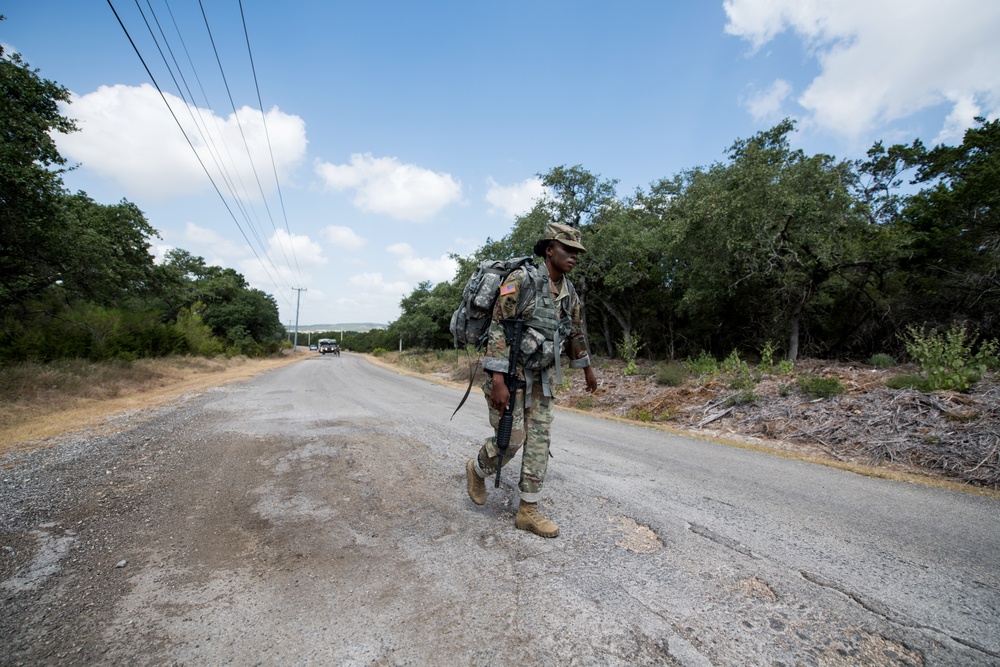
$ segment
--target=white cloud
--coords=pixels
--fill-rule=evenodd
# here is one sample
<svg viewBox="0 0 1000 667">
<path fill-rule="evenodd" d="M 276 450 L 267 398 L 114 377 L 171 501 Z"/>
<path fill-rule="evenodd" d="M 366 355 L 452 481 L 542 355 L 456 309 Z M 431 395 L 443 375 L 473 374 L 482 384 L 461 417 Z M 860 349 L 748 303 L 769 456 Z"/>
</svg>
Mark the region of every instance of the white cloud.
<svg viewBox="0 0 1000 667">
<path fill-rule="evenodd" d="M 151 248 L 151 253 L 154 258 L 154 264 L 161 265 L 165 262 L 167 253 L 174 249 L 174 246 L 163 244 L 154 244 Z"/>
<path fill-rule="evenodd" d="M 277 229 L 269 239 L 267 254 L 276 265 L 291 265 L 300 267 L 316 267 L 325 265 L 328 261 L 322 254 L 322 247 L 317 242 L 313 241 L 306 235 L 289 235 L 284 229 Z"/>
<path fill-rule="evenodd" d="M 200 226 L 192 222 L 186 222 L 183 238 L 199 246 L 198 254 L 208 254 L 202 247 L 219 256 L 229 258 L 245 257 L 250 251 L 248 246 L 235 243 L 208 228 Z"/>
<path fill-rule="evenodd" d="M 321 233 L 331 244 L 339 249 L 350 251 L 357 251 L 367 244 L 367 240 L 356 233 L 353 229 L 344 226 L 330 225 L 322 229 Z"/>
<path fill-rule="evenodd" d="M 820 65 L 820 74 L 807 86 L 798 101 L 809 113 L 808 120 L 828 131 L 855 138 L 882 125 L 942 104 L 953 105 L 947 133 L 953 134 L 957 125 L 968 127 L 974 123 L 968 111 L 982 104 L 990 114 L 1000 109 L 1000 49 L 1000 4 L 994 0 L 879 0 L 725 0 L 724 7 L 729 18 L 725 31 L 749 41 L 756 50 L 787 30 L 801 37 Z"/>
<path fill-rule="evenodd" d="M 413 248 L 408 243 L 395 243 L 386 248 L 387 252 L 399 257 L 398 265 L 404 276 L 415 284 L 424 281 L 437 283 L 451 280 L 456 274 L 458 267 L 458 262 L 446 254 L 436 258 L 417 257 Z"/>
<path fill-rule="evenodd" d="M 767 90 L 755 91 L 744 100 L 745 105 L 754 119 L 759 122 L 774 122 L 788 115 L 783 112 L 783 104 L 791 92 L 791 86 L 789 82 L 779 79 L 774 82 Z"/>
<path fill-rule="evenodd" d="M 411 256 L 414 252 L 413 248 L 407 243 L 401 242 L 399 243 L 392 244 L 386 247 L 386 251 L 397 256 Z"/>
<path fill-rule="evenodd" d="M 369 293 L 378 293 L 396 296 L 401 299 L 403 294 L 407 293 L 411 288 L 409 284 L 403 281 L 386 282 L 380 272 L 368 273 L 357 274 L 349 278 L 349 284 L 359 288 Z"/>
<path fill-rule="evenodd" d="M 458 268 L 457 262 L 446 254 L 436 258 L 410 257 L 405 258 L 400 261 L 400 266 L 405 276 L 417 283 L 426 280 L 436 283 L 449 281 L 454 278 Z"/>
<path fill-rule="evenodd" d="M 957 96 L 952 99 L 953 109 L 946 119 L 940 133 L 933 141 L 933 145 L 942 144 L 956 145 L 962 142 L 966 130 L 971 125 L 970 120 L 978 116 L 985 115 L 971 96 Z"/>
<path fill-rule="evenodd" d="M 337 289 L 332 299 L 334 312 L 350 312 L 352 322 L 371 322 L 387 324 L 398 317 L 400 300 L 412 289 L 406 282 L 386 282 L 380 272 L 356 274 L 348 279 L 348 289 Z"/>
<path fill-rule="evenodd" d="M 304 122 L 275 108 L 267 112 L 267 133 L 260 111 L 246 106 L 223 119 L 209 110 L 192 107 L 170 93 L 164 94 L 183 129 L 182 133 L 156 90 L 147 83 L 137 87 L 121 85 L 102 86 L 92 93 L 72 98 L 72 104 L 63 108 L 63 113 L 75 119 L 81 131 L 56 137 L 60 153 L 122 186 L 129 197 L 162 199 L 211 189 L 211 184 L 198 160 L 202 161 L 223 194 L 230 196 L 227 180 L 242 200 L 260 201 L 260 187 L 268 194 L 274 190 L 274 171 L 284 175 L 304 156 L 307 145 Z M 260 185 L 253 171 L 255 164 Z"/>
<path fill-rule="evenodd" d="M 520 215 L 530 212 L 536 202 L 545 195 L 545 188 L 540 178 L 533 177 L 512 185 L 502 186 L 491 177 L 487 181 L 489 186 L 486 196 L 486 201 L 492 205 L 494 211 L 500 211 L 507 217 L 513 219 Z"/>
<path fill-rule="evenodd" d="M 238 269 L 251 284 L 271 293 L 282 293 L 289 288 L 304 287 L 313 282 L 312 276 L 307 270 L 322 267 L 329 262 L 322 254 L 322 247 L 305 235 L 289 235 L 285 230 L 277 229 L 268 240 L 265 252 L 259 259 L 255 256 L 246 257 L 239 262 Z"/>
<path fill-rule="evenodd" d="M 403 164 L 395 157 L 376 158 L 367 153 L 352 155 L 349 164 L 338 165 L 325 162 L 317 164 L 316 172 L 328 187 L 336 191 L 354 190 L 353 205 L 364 211 L 386 214 L 400 220 L 421 221 L 429 219 L 450 204 L 461 201 L 461 183 L 446 173 L 439 173 L 410 164 Z"/>
</svg>

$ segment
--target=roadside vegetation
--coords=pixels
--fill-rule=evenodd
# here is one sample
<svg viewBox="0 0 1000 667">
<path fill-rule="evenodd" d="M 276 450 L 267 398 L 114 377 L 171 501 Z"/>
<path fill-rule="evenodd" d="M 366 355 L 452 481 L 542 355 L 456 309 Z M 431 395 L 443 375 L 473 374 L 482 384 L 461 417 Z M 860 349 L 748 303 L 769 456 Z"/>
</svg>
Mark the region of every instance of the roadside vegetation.
<svg viewBox="0 0 1000 667">
<path fill-rule="evenodd" d="M 160 264 L 150 255 L 151 240 L 158 236 L 138 207 L 125 199 L 113 204 L 98 203 L 82 192 L 71 193 L 63 187 L 62 174 L 71 167 L 57 150 L 53 135 L 78 131 L 72 119 L 60 113 L 60 105 L 71 102 L 68 90 L 42 77 L 16 54 L 7 54 L 0 45 L 0 363 L 41 362 L 69 359 L 131 361 L 179 354 L 259 357 L 276 353 L 287 345 L 274 297 L 249 286 L 242 275 L 233 270 L 207 265 L 204 260 L 181 249 L 170 250 Z"/>
</svg>

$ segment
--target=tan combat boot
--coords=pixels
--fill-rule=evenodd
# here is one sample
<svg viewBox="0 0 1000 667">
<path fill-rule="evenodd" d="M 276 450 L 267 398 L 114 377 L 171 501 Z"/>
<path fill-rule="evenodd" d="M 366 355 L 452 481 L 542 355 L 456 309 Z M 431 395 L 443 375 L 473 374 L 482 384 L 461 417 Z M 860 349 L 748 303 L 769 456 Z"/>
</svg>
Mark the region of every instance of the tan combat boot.
<svg viewBox="0 0 1000 667">
<path fill-rule="evenodd" d="M 515 527 L 522 530 L 528 530 L 540 536 L 548 538 L 553 538 L 558 536 L 559 530 L 556 524 L 546 518 L 539 512 L 537 503 L 529 503 L 522 500 L 515 518 Z"/>
<path fill-rule="evenodd" d="M 485 481 L 476 473 L 474 462 L 471 458 L 467 464 L 466 468 L 467 476 L 467 488 L 469 496 L 476 505 L 485 505 L 487 498 Z"/>
</svg>

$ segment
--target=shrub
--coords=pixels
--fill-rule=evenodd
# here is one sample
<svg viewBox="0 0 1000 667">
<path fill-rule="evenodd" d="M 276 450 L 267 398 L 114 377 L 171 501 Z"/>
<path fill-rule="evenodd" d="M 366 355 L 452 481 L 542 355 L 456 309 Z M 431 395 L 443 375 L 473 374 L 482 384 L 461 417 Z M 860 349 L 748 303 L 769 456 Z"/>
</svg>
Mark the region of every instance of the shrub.
<svg viewBox="0 0 1000 667">
<path fill-rule="evenodd" d="M 779 362 L 777 369 L 778 374 L 783 375 L 787 375 L 791 374 L 794 370 L 794 361 L 785 359 Z"/>
<path fill-rule="evenodd" d="M 924 392 L 931 391 L 927 379 L 919 375 L 913 374 L 900 374 L 888 379 L 885 384 L 888 388 L 895 389 L 915 389 Z"/>
<path fill-rule="evenodd" d="M 759 377 L 755 375 L 746 362 L 740 359 L 738 352 L 734 350 L 722 363 L 722 372 L 729 376 L 729 387 L 733 389 L 742 390 L 752 390 L 756 385 Z"/>
<path fill-rule="evenodd" d="M 982 355 L 982 360 L 988 369 L 995 371 L 1000 370 L 1000 343 L 995 338 L 982 343 L 980 349 L 980 355 Z"/>
<path fill-rule="evenodd" d="M 703 350 L 698 357 L 694 359 L 689 359 L 683 363 L 692 375 L 697 377 L 710 376 L 715 375 L 719 369 L 716 359 Z"/>
<path fill-rule="evenodd" d="M 816 398 L 829 398 L 843 393 L 845 389 L 838 377 L 823 377 L 807 374 L 799 377 L 797 381 L 799 388 L 805 393 L 811 397 Z"/>
<path fill-rule="evenodd" d="M 385 348 L 379 347 L 372 350 L 371 354 L 376 357 L 382 356 L 388 352 Z"/>
<path fill-rule="evenodd" d="M 687 368 L 683 364 L 675 362 L 665 362 L 657 365 L 655 372 L 655 377 L 658 384 L 672 387 L 681 386 L 684 382 L 688 374 Z"/>
<path fill-rule="evenodd" d="M 636 360 L 638 354 L 642 347 L 641 343 L 636 336 L 627 336 L 620 342 L 615 345 L 620 356 L 626 363 L 626 365 L 623 371 L 623 375 L 628 376 L 637 374 L 639 370 Z"/>
<path fill-rule="evenodd" d="M 756 393 L 749 389 L 740 389 L 727 397 L 723 403 L 728 407 L 734 407 L 742 405 L 751 405 L 757 402 L 759 397 Z"/>
<path fill-rule="evenodd" d="M 627 413 L 626 417 L 631 420 L 645 422 L 653 422 L 653 415 L 648 410 L 641 408 L 634 408 Z"/>
<path fill-rule="evenodd" d="M 995 360 L 997 346 L 996 341 L 989 341 L 982 345 L 976 354 L 972 351 L 978 336 L 975 332 L 969 333 L 963 325 L 954 325 L 943 333 L 935 329 L 925 331 L 913 326 L 908 327 L 906 333 L 903 337 L 907 352 L 919 365 L 930 390 L 950 390 L 967 391 L 979 380 L 987 369 Z"/>
<path fill-rule="evenodd" d="M 774 354 L 775 350 L 770 340 L 767 340 L 760 352 L 760 361 L 758 365 L 759 370 L 765 373 L 771 373 L 774 367 Z"/>
<path fill-rule="evenodd" d="M 883 369 L 891 368 L 896 365 L 896 360 L 890 355 L 883 353 L 878 353 L 871 356 L 868 363 L 876 368 Z"/>
</svg>

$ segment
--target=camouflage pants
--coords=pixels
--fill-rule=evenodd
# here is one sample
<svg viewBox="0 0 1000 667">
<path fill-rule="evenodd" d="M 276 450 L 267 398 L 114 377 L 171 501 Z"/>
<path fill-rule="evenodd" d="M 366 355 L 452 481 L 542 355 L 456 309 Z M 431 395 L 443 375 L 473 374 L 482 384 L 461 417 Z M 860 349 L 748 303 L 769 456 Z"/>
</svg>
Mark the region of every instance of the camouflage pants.
<svg viewBox="0 0 1000 667">
<path fill-rule="evenodd" d="M 501 465 L 506 465 L 523 446 L 519 484 L 520 498 L 526 502 L 538 502 L 546 472 L 549 455 L 551 422 L 553 418 L 552 399 L 543 395 L 541 381 L 535 381 L 532 388 L 531 407 L 524 408 L 524 390 L 519 388 L 515 400 L 513 427 L 510 442 Z M 478 454 L 476 468 L 489 479 L 494 475 L 499 458 L 494 436 L 487 439 Z M 501 414 L 490 405 L 489 410 L 490 425 L 496 430 Z M 483 385 L 488 406 L 492 383 L 490 379 Z"/>
</svg>

